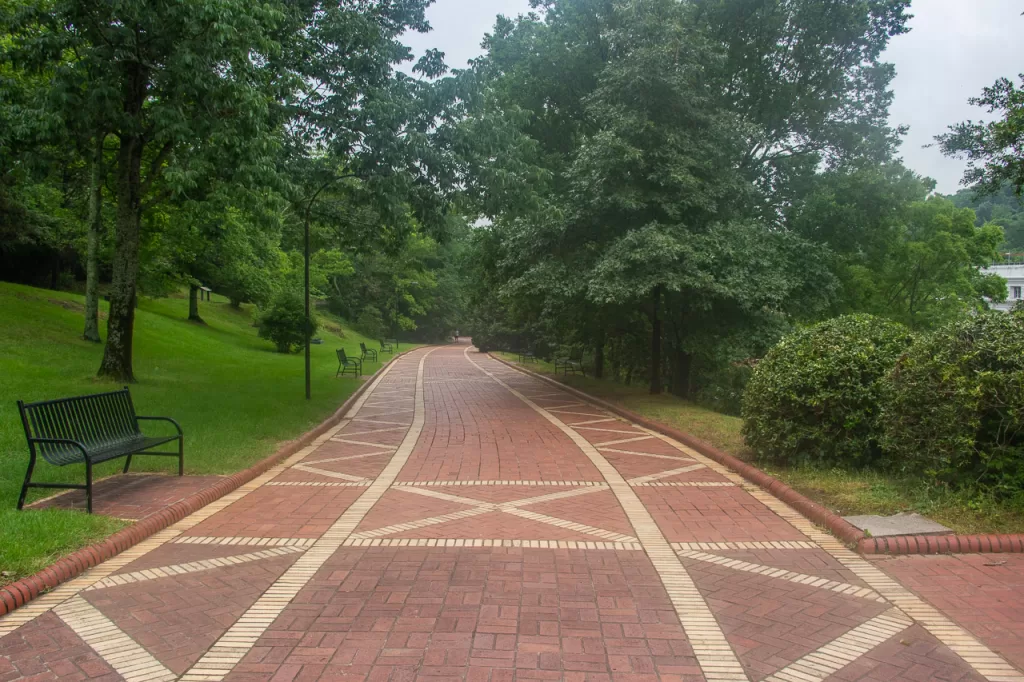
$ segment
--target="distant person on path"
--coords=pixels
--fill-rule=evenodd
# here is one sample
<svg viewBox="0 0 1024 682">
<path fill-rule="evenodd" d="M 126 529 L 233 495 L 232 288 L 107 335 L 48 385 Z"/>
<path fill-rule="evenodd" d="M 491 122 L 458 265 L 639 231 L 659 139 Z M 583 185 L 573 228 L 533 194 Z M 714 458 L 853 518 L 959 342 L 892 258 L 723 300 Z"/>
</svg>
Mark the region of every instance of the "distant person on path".
<svg viewBox="0 0 1024 682">
<path fill-rule="evenodd" d="M 455 332 L 455 342 L 458 343 L 459 341 L 459 332 L 457 329 Z"/>
</svg>

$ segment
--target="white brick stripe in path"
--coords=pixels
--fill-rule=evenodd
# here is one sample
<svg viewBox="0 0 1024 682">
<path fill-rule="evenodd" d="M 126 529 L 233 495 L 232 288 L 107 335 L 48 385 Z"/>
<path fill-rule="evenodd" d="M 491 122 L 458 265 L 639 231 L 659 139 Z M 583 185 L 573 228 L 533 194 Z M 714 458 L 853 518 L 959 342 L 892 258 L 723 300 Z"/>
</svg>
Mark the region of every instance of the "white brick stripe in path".
<svg viewBox="0 0 1024 682">
<path fill-rule="evenodd" d="M 879 645 L 890 639 L 912 625 L 913 621 L 894 608 L 858 626 L 822 647 L 794 662 L 766 678 L 764 682 L 821 682 Z"/>
<path fill-rule="evenodd" d="M 175 680 L 177 676 L 164 666 L 145 649 L 122 631 L 110 620 L 81 596 L 76 597 L 56 607 L 55 612 L 67 625 L 127 682 L 161 682 Z"/>
<path fill-rule="evenodd" d="M 672 548 L 639 498 L 623 477 L 601 454 L 595 446 L 549 411 L 535 403 L 471 359 L 468 348 L 463 352 L 468 361 L 508 390 L 572 439 L 597 468 L 608 483 L 633 526 L 637 536 L 664 585 L 706 679 L 712 682 L 740 682 L 749 679 L 707 604 Z M 616 441 L 599 444 L 603 446 L 620 444 Z M 646 440 L 653 436 L 644 435 L 635 440 Z"/>
<path fill-rule="evenodd" d="M 885 599 L 872 589 L 847 583 L 832 580 L 818 576 L 809 575 L 774 567 L 751 563 L 736 559 L 690 550 L 679 550 L 679 555 L 685 558 L 722 566 L 735 570 L 756 574 L 835 592 L 885 603 Z"/>
<path fill-rule="evenodd" d="M 315 543 L 274 583 L 180 679 L 184 682 L 220 680 L 227 676 L 252 648 L 265 631 L 352 533 L 355 528 L 391 485 L 408 459 L 422 431 L 425 420 L 424 389 L 423 382 L 425 360 L 435 349 L 430 349 L 419 357 L 415 387 L 415 412 L 412 424 L 395 454 L 381 473 L 362 494 Z M 350 411 L 355 416 L 375 388 L 398 363 L 392 363 L 378 378 Z"/>
<path fill-rule="evenodd" d="M 304 547 L 290 546 L 282 546 L 251 553 L 202 560 L 153 568 L 110 576 L 89 587 L 86 591 L 106 588 L 215 569 L 230 566 L 299 553 L 305 551 Z"/>
<path fill-rule="evenodd" d="M 220 537 L 214 536 L 183 536 L 173 540 L 174 544 L 224 545 L 251 546 L 293 546 L 305 548 L 311 547 L 315 542 L 313 538 L 281 538 L 259 537 L 233 536 Z"/>
</svg>

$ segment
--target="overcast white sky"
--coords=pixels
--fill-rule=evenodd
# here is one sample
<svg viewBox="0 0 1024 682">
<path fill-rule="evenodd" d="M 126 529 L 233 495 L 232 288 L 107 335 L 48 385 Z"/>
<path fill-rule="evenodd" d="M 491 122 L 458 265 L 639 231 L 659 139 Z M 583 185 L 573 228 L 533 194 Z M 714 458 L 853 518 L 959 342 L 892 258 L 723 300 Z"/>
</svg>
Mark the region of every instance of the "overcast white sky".
<svg viewBox="0 0 1024 682">
<path fill-rule="evenodd" d="M 911 11 L 916 16 L 910 21 L 911 32 L 894 40 L 884 57 L 895 64 L 898 74 L 893 84 L 895 99 L 891 112 L 891 123 L 911 126 L 900 153 L 909 167 L 936 180 L 939 192 L 952 193 L 958 189 L 964 166 L 960 161 L 946 158 L 935 148 L 922 148 L 953 123 L 970 118 L 983 118 L 982 110 L 969 106 L 966 100 L 1001 76 L 1014 77 L 1024 71 L 1024 40 L 1020 39 L 1024 25 L 1023 0 L 914 0 Z M 490 31 L 498 14 L 513 16 L 529 11 L 529 0 L 437 0 L 427 13 L 434 30 L 427 35 L 409 34 L 406 41 L 418 53 L 433 46 L 444 51 L 448 65 L 460 67 L 481 53 L 480 43 L 485 33 Z"/>
</svg>

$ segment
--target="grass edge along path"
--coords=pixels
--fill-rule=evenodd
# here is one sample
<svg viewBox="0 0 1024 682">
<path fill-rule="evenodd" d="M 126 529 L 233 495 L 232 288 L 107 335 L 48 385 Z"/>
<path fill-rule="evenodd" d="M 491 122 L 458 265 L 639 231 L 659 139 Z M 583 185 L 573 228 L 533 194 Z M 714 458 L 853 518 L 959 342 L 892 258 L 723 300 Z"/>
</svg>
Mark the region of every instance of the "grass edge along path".
<svg viewBox="0 0 1024 682">
<path fill-rule="evenodd" d="M 651 396 L 645 386 L 626 386 L 609 380 L 558 374 L 558 381 L 653 420 L 685 432 L 759 469 L 839 516 L 862 514 L 891 514 L 903 511 L 915 511 L 949 527 L 959 534 L 1024 532 L 1024 504 L 1017 502 L 972 497 L 927 485 L 920 481 L 879 472 L 805 466 L 787 467 L 758 460 L 743 441 L 740 418 L 719 413 L 668 394 Z M 498 358 L 541 374 L 555 378 L 553 365 L 542 360 L 520 364 L 515 353 L 493 352 Z"/>
<path fill-rule="evenodd" d="M 216 295 L 200 306 L 205 325 L 187 321 L 188 302 L 186 298 L 142 299 L 136 318 L 135 367 L 138 383 L 130 387 L 138 414 L 172 416 L 180 421 L 185 432 L 185 474 L 224 475 L 244 470 L 324 420 L 380 365 L 367 362 L 362 379 L 334 379 L 337 363 L 334 351 L 339 346 L 358 357 L 358 342 L 380 345 L 343 327 L 340 321 L 325 314 L 320 336 L 325 342 L 312 348 L 312 401 L 303 400 L 303 354 L 279 355 L 269 342 L 259 339 L 252 322 L 252 306 L 232 309 L 226 300 Z M 81 340 L 83 297 L 74 294 L 0 282 L 0 585 L 32 574 L 71 552 L 100 540 L 129 525 L 128 521 L 64 510 L 14 510 L 29 454 L 14 400 L 28 401 L 112 390 L 121 385 L 95 379 L 103 346 Z M 33 480 L 84 482 L 83 466 L 52 467 L 43 462 Z M 163 458 L 135 458 L 131 471 L 171 473 L 173 467 Z M 117 473 L 121 460 L 96 467 L 96 479 Z M 31 501 L 53 491 L 30 491 Z"/>
<path fill-rule="evenodd" d="M 0 586 L 0 617 L 47 593 L 47 598 L 63 601 L 62 590 L 69 588 L 74 593 L 75 578 L 101 563 L 111 560 L 183 519 L 224 498 L 229 498 L 219 502 L 223 506 L 230 506 L 232 494 L 264 475 L 273 475 L 273 469 L 313 444 L 344 419 L 347 413 L 373 383 L 383 377 L 386 369 L 397 358 L 420 346 L 416 345 L 403 352 L 396 353 L 361 384 L 333 414 L 315 428 L 308 431 L 298 438 L 285 443 L 272 455 L 261 460 L 249 468 L 221 479 L 212 485 L 145 517 L 108 537 L 101 542 L 90 544 L 63 557 L 34 574 Z M 130 553 L 111 562 L 108 573 L 133 560 Z M 0 625 L 0 637 L 18 625 L 10 622 Z M 36 616 L 28 612 L 29 620 Z M 55 590 L 65 583 L 69 585 Z"/>
</svg>

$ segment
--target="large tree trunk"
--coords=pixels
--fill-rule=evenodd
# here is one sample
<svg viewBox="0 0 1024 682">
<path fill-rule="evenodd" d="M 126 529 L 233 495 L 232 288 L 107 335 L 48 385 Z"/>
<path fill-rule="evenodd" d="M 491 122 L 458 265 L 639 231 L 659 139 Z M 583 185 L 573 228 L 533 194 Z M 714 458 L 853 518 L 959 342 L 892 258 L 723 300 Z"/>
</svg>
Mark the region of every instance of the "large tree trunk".
<svg viewBox="0 0 1024 682">
<path fill-rule="evenodd" d="M 192 283 L 189 288 L 189 310 L 188 319 L 195 322 L 202 323 L 204 322 L 199 314 L 198 298 L 199 286 Z"/>
<path fill-rule="evenodd" d="M 132 351 L 140 241 L 141 178 L 140 172 L 143 142 L 138 135 L 121 135 L 117 174 L 117 215 L 107 339 L 103 359 L 98 374 L 125 382 L 134 382 L 132 362 Z"/>
<path fill-rule="evenodd" d="M 87 240 L 85 307 L 85 314 L 83 338 L 88 341 L 101 342 L 98 326 L 99 247 L 103 229 L 102 220 L 103 158 L 105 134 L 98 134 L 95 139 L 90 179 L 89 210 L 89 228 Z"/>
<path fill-rule="evenodd" d="M 691 353 L 686 352 L 680 348 L 676 347 L 673 352 L 672 373 L 671 392 L 677 396 L 686 399 L 690 399 L 692 391 L 691 377 L 692 371 L 693 357 Z"/>
<path fill-rule="evenodd" d="M 662 389 L 661 376 L 661 357 L 662 323 L 659 312 L 662 291 L 660 285 L 654 289 L 652 301 L 651 320 L 652 324 L 650 370 L 650 393 L 656 395 L 660 394 Z"/>
</svg>

